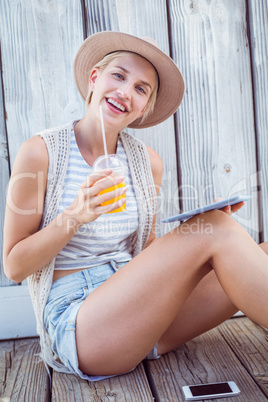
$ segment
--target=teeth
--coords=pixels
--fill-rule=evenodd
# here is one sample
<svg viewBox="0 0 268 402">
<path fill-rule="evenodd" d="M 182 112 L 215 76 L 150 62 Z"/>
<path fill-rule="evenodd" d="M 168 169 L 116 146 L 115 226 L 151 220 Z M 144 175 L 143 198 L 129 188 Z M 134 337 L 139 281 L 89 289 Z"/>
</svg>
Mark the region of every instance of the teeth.
<svg viewBox="0 0 268 402">
<path fill-rule="evenodd" d="M 125 111 L 125 107 L 114 100 L 109 98 L 108 101 L 111 105 L 112 104 L 119 109 L 124 112 Z"/>
</svg>

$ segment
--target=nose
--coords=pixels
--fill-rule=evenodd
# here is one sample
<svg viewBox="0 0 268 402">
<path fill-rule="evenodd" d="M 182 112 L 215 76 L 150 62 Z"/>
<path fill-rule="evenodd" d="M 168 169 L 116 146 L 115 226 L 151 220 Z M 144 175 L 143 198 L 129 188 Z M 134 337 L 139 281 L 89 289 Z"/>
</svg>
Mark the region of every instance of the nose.
<svg viewBox="0 0 268 402">
<path fill-rule="evenodd" d="M 119 87 L 116 92 L 117 92 L 117 93 L 119 97 L 119 98 L 124 99 L 130 99 L 130 95 L 131 91 L 128 85 L 124 85 L 123 87 L 123 85 Z"/>
</svg>

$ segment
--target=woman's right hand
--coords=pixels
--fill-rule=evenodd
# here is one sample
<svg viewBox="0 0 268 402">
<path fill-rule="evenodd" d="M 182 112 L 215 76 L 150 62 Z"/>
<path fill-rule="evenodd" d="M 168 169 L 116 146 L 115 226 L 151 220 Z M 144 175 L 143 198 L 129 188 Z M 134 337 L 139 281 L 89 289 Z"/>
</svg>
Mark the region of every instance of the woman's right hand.
<svg viewBox="0 0 268 402">
<path fill-rule="evenodd" d="M 111 169 L 106 169 L 92 173 L 81 185 L 77 196 L 73 203 L 64 211 L 66 215 L 68 215 L 75 221 L 79 228 L 86 223 L 94 221 L 101 215 L 109 212 L 120 207 L 125 203 L 125 199 L 121 199 L 109 205 L 100 205 L 105 202 L 111 200 L 124 194 L 127 190 L 125 186 L 105 193 L 100 195 L 101 192 L 119 184 L 124 182 L 124 176 L 113 175 L 113 174 Z"/>
</svg>

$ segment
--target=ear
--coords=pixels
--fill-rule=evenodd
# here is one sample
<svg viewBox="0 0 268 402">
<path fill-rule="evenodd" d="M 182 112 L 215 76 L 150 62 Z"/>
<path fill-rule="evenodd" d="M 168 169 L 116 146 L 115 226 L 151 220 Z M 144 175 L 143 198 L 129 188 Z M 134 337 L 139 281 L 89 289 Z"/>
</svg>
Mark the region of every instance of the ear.
<svg viewBox="0 0 268 402">
<path fill-rule="evenodd" d="M 93 68 L 90 74 L 89 79 L 89 85 L 92 91 L 93 91 L 95 86 L 95 82 L 97 78 L 98 74 L 99 73 L 98 68 Z"/>
</svg>

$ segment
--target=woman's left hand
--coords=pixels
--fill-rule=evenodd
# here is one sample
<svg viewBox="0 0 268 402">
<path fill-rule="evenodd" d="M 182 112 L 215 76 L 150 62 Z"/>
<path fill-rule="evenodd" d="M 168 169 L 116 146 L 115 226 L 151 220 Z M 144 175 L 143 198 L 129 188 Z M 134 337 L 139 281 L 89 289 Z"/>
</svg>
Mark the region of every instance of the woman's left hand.
<svg viewBox="0 0 268 402">
<path fill-rule="evenodd" d="M 225 207 L 221 209 L 223 211 L 229 215 L 231 215 L 233 213 L 238 211 L 245 203 L 244 202 L 240 202 L 238 203 L 237 203 L 231 206 L 230 205 Z M 222 200 L 222 198 L 218 198 L 214 201 L 217 202 Z"/>
</svg>

